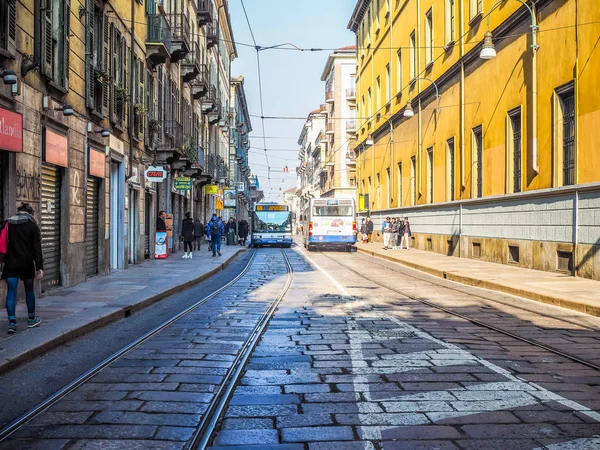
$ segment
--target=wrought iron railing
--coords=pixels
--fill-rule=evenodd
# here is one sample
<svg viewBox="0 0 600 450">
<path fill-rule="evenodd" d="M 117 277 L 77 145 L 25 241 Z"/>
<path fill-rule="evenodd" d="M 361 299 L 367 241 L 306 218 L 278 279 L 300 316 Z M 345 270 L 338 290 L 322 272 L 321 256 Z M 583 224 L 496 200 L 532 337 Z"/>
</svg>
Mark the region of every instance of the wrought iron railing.
<svg viewBox="0 0 600 450">
<path fill-rule="evenodd" d="M 168 19 L 171 29 L 171 41 L 186 41 L 189 46 L 190 26 L 189 19 L 186 14 L 169 14 Z"/>
<path fill-rule="evenodd" d="M 156 43 L 163 43 L 169 51 L 171 47 L 171 30 L 169 25 L 164 16 L 160 14 L 148 16 L 147 42 Z"/>
</svg>

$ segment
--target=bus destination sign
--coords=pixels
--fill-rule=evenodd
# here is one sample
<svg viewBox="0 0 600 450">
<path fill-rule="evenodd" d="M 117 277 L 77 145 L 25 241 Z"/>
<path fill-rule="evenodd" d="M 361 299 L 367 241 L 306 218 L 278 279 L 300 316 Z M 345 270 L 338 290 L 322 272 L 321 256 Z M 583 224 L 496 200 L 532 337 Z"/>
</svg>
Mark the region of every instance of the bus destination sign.
<svg viewBox="0 0 600 450">
<path fill-rule="evenodd" d="M 256 211 L 286 211 L 288 210 L 288 206 L 284 205 L 257 205 L 256 207 Z"/>
</svg>

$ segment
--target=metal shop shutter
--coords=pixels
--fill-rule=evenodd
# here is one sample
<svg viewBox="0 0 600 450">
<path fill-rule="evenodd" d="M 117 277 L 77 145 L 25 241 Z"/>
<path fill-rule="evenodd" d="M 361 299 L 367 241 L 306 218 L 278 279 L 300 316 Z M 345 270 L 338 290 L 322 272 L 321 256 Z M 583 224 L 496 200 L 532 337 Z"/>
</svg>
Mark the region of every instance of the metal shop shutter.
<svg viewBox="0 0 600 450">
<path fill-rule="evenodd" d="M 97 179 L 93 177 L 89 177 L 87 181 L 86 214 L 85 256 L 86 276 L 89 277 L 98 274 L 98 254 L 99 224 L 99 195 L 98 188 L 99 184 Z"/>
<path fill-rule="evenodd" d="M 151 214 L 152 196 L 150 193 L 146 192 L 145 194 L 144 215 L 145 221 L 144 219 L 145 234 L 144 238 L 145 238 L 144 248 L 145 258 L 148 259 L 150 258 L 150 236 L 151 232 L 150 227 Z"/>
<path fill-rule="evenodd" d="M 43 163 L 42 168 L 41 218 L 42 249 L 44 260 L 44 270 L 45 274 L 41 284 L 43 290 L 60 285 L 61 233 L 61 190 L 60 169 L 56 166 Z"/>
</svg>

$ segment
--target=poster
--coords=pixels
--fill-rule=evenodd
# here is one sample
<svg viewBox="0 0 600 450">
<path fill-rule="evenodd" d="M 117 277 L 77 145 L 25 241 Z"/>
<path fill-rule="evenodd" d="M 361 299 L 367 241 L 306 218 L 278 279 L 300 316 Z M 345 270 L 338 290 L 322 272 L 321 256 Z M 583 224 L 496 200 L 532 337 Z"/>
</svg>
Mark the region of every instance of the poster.
<svg viewBox="0 0 600 450">
<path fill-rule="evenodd" d="M 237 206 L 237 193 L 236 189 L 224 189 L 223 193 L 224 197 L 224 207 L 227 208 L 231 208 L 235 209 Z"/>
<path fill-rule="evenodd" d="M 155 234 L 155 259 L 167 259 L 167 231 L 157 231 Z"/>
<path fill-rule="evenodd" d="M 170 239 L 172 237 L 173 233 L 173 214 L 166 214 L 165 221 L 166 226 L 167 230 L 167 235 Z"/>
</svg>

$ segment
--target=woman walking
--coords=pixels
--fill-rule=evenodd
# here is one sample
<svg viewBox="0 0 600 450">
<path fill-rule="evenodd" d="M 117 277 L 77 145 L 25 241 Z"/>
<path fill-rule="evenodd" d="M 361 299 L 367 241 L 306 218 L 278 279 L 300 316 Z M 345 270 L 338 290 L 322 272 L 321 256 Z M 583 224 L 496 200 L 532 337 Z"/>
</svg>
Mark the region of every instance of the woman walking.
<svg viewBox="0 0 600 450">
<path fill-rule="evenodd" d="M 409 238 L 411 235 L 410 225 L 409 222 L 408 217 L 405 217 L 403 222 L 400 227 L 401 237 L 402 235 L 401 241 L 400 248 L 402 251 L 404 243 L 405 241 L 406 243 L 406 249 L 409 250 Z"/>
<path fill-rule="evenodd" d="M 42 322 L 41 318 L 35 314 L 35 304 L 34 279 L 42 280 L 44 274 L 43 269 L 43 258 L 41 244 L 41 235 L 40 230 L 33 216 L 34 211 L 28 203 L 23 203 L 18 208 L 18 213 L 7 220 L 4 227 L 8 227 L 8 239 L 6 256 L 1 278 L 7 281 L 6 307 L 9 321 L 8 332 L 12 334 L 17 331 L 16 312 L 16 305 L 18 284 L 21 279 L 25 288 L 28 317 L 28 328 L 36 327 Z"/>
<path fill-rule="evenodd" d="M 387 217 L 383 222 L 381 227 L 381 231 L 383 235 L 384 246 L 384 250 L 388 249 L 390 245 L 391 229 L 391 221 L 390 217 Z"/>
<path fill-rule="evenodd" d="M 184 250 L 185 252 L 182 258 L 186 259 L 191 259 L 192 257 L 194 237 L 194 222 L 189 211 L 185 213 L 185 218 L 182 223 L 181 235 L 182 235 L 184 243 Z"/>
<path fill-rule="evenodd" d="M 390 241 L 391 239 L 392 250 L 397 250 L 398 246 L 399 226 L 399 222 L 398 220 L 396 217 L 392 218 L 391 230 L 391 234 Z"/>
<path fill-rule="evenodd" d="M 364 218 L 363 217 L 361 224 L 360 231 L 363 243 L 364 244 L 368 243 L 368 236 L 366 219 Z"/>
</svg>

